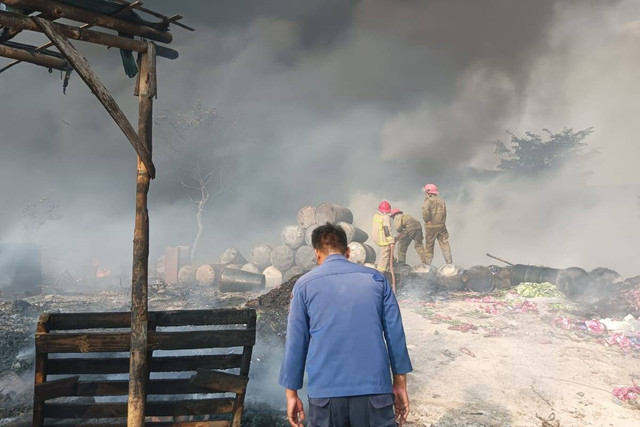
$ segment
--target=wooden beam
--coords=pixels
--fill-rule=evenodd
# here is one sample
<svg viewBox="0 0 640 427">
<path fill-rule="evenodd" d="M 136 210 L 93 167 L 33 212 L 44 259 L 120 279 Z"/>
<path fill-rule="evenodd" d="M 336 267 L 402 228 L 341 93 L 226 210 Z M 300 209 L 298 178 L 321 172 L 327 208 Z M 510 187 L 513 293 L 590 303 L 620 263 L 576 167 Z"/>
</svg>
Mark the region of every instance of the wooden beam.
<svg viewBox="0 0 640 427">
<path fill-rule="evenodd" d="M 208 310 L 185 310 L 153 311 L 149 312 L 149 322 L 159 327 L 190 326 L 223 325 L 234 325 L 247 324 L 251 322 L 255 325 L 256 312 L 252 309 L 212 309 Z M 124 328 L 131 328 L 131 312 L 91 312 L 89 313 L 49 313 L 49 327 L 51 331 L 57 331 L 91 329 Z"/>
<path fill-rule="evenodd" d="M 84 9 L 61 3 L 51 0 L 2 0 L 7 5 L 41 11 L 55 19 L 63 18 L 86 23 L 129 34 L 143 37 L 163 43 L 171 43 L 172 39 L 172 35 L 168 32 L 164 32 L 144 25 L 134 23 L 115 17 L 94 12 Z"/>
<path fill-rule="evenodd" d="M 76 395 L 76 391 L 78 383 L 79 376 L 74 376 L 51 381 L 49 381 L 35 385 L 34 394 L 34 402 L 43 402 L 47 400 L 62 397 Z"/>
<path fill-rule="evenodd" d="M 137 174 L 136 210 L 134 234 L 131 313 L 131 341 L 127 425 L 135 427 L 143 427 L 145 423 L 145 412 L 149 372 L 148 343 L 148 266 L 149 244 L 149 221 L 147 207 L 147 194 L 149 189 L 150 177 L 148 170 L 139 156 Z M 148 152 L 152 154 L 153 98 L 156 92 L 156 55 L 154 43 L 149 43 L 147 52 L 142 54 L 140 62 L 139 79 L 139 124 L 138 133 Z"/>
<path fill-rule="evenodd" d="M 182 18 L 182 15 L 174 15 L 174 17 L 178 17 L 180 18 L 173 19 L 166 17 L 166 16 L 152 10 L 146 8 L 139 5 L 134 8 L 140 11 L 146 13 L 155 17 L 161 19 L 165 22 L 173 23 L 174 24 L 190 31 L 195 31 L 195 29 L 186 25 L 177 21 Z M 117 3 L 123 5 L 127 5 L 130 3 L 125 0 L 113 0 Z"/>
<path fill-rule="evenodd" d="M 239 375 L 216 371 L 216 370 L 198 368 L 197 373 L 190 378 L 190 382 L 196 385 L 212 391 L 220 392 L 241 394 L 245 392 L 249 379 L 248 377 Z"/>
<path fill-rule="evenodd" d="M 72 69 L 67 61 L 53 56 L 22 49 L 17 49 L 1 44 L 0 45 L 0 56 L 12 59 L 23 61 L 42 66 L 47 68 L 65 71 Z"/>
<path fill-rule="evenodd" d="M 155 176 L 155 169 L 151 157 L 151 153 L 136 132 L 116 102 L 85 59 L 71 44 L 66 37 L 57 30 L 53 23 L 40 18 L 32 18 L 69 62 L 116 122 L 132 145 L 152 178 Z"/>
<path fill-rule="evenodd" d="M 124 374 L 129 372 L 130 361 L 128 357 L 105 357 L 83 358 L 72 357 L 68 358 L 58 358 L 47 360 L 47 374 L 52 375 L 59 375 L 64 374 L 68 375 L 105 374 Z M 242 358 L 241 354 L 201 355 L 154 357 L 150 365 L 150 372 L 173 372 L 194 371 L 198 368 L 217 369 L 232 369 L 240 367 Z"/>
<path fill-rule="evenodd" d="M 89 30 L 89 26 L 76 27 L 58 23 L 53 23 L 54 28 L 60 33 L 69 39 L 78 40 L 91 43 L 133 51 L 142 53 L 147 51 L 148 42 L 95 31 Z M 21 30 L 26 30 L 38 32 L 44 32 L 34 21 L 35 17 L 32 18 L 21 15 L 3 11 L 0 11 L 0 25 Z M 177 51 L 163 46 L 157 53 L 160 56 L 170 59 L 176 59 L 179 55 Z M 51 46 L 53 44 L 47 44 L 42 47 L 43 49 Z"/>
<path fill-rule="evenodd" d="M 147 416 L 173 417 L 182 416 L 214 414 L 230 414 L 233 404 L 233 399 L 229 398 L 211 398 L 209 399 L 193 399 L 177 401 L 163 401 L 149 402 Z M 45 416 L 49 418 L 58 418 L 62 419 L 81 418 L 89 419 L 104 418 L 121 418 L 126 416 L 127 410 L 127 405 L 123 403 L 112 403 L 101 402 L 97 403 L 50 403 L 45 405 Z M 128 422 L 127 427 L 133 427 Z"/>
</svg>

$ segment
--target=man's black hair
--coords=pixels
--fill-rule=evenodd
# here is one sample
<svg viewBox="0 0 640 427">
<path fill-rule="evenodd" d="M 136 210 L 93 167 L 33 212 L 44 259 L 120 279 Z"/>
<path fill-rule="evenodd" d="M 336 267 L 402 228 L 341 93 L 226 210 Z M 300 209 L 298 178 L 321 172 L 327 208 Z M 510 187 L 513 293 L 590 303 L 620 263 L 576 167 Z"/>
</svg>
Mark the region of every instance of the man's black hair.
<svg viewBox="0 0 640 427">
<path fill-rule="evenodd" d="M 347 239 L 345 231 L 339 226 L 327 222 L 327 223 L 316 228 L 312 234 L 312 247 L 324 253 L 331 252 L 338 252 L 344 254 L 347 249 Z"/>
</svg>

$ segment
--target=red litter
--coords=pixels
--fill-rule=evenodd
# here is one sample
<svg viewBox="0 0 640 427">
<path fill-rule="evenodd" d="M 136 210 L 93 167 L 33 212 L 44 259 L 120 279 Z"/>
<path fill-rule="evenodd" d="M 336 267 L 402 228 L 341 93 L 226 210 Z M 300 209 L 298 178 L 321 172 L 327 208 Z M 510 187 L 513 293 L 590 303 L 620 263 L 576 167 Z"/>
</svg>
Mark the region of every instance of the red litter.
<svg viewBox="0 0 640 427">
<path fill-rule="evenodd" d="M 640 394 L 640 388 L 633 382 L 633 387 L 618 387 L 614 388 L 612 392 L 614 396 L 623 401 L 632 400 L 637 399 Z"/>
</svg>

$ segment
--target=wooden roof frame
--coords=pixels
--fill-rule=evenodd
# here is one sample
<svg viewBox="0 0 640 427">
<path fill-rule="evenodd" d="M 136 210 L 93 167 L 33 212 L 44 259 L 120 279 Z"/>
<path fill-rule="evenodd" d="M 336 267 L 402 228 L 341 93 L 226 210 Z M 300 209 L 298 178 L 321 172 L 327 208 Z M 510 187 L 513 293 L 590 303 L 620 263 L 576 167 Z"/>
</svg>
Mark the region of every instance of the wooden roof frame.
<svg viewBox="0 0 640 427">
<path fill-rule="evenodd" d="M 149 223 L 147 204 L 147 195 L 151 179 L 155 177 L 155 167 L 152 160 L 152 125 L 153 100 L 157 95 L 156 57 L 161 56 L 171 59 L 178 58 L 176 50 L 155 43 L 170 43 L 174 37 L 168 31 L 171 24 L 193 31 L 193 29 L 179 22 L 181 15 L 169 17 L 142 7 L 142 1 L 115 0 L 122 8 L 110 15 L 100 13 L 52 0 L 0 0 L 4 4 L 37 13 L 37 15 L 17 14 L 0 10 L 0 24 L 8 29 L 9 34 L 0 43 L 0 56 L 15 59 L 12 63 L 2 69 L 0 73 L 21 62 L 27 62 L 48 68 L 66 71 L 75 70 L 90 89 L 120 128 L 137 153 L 136 205 L 132 278 L 130 376 L 127 412 L 127 426 L 144 427 L 148 374 L 148 279 Z M 139 114 L 137 131 L 87 61 L 71 43 L 69 39 L 122 49 L 138 53 L 138 73 L 134 93 L 139 99 Z M 38 47 L 6 42 L 24 30 L 44 33 L 50 42 Z M 122 19 L 117 15 L 134 9 L 162 20 L 158 25 L 149 26 L 146 21 L 138 22 Z M 142 40 L 91 30 L 94 26 L 128 35 L 142 37 Z M 57 23 L 53 22 L 60 18 L 81 22 L 79 26 Z M 34 426 L 44 420 L 36 419 L 39 415 L 34 410 Z M 47 51 L 53 45 L 60 52 Z"/>
</svg>

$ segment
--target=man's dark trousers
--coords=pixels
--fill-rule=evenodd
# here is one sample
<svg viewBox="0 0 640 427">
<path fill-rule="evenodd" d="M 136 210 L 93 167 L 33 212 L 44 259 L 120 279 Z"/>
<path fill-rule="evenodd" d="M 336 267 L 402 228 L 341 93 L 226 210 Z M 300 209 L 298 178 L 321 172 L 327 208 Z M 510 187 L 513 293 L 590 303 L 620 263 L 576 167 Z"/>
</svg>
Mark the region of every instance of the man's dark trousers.
<svg viewBox="0 0 640 427">
<path fill-rule="evenodd" d="M 326 398 L 309 398 L 308 427 L 396 427 L 393 405 L 393 394 L 388 394 Z"/>
</svg>

